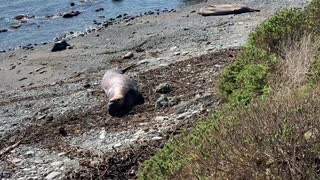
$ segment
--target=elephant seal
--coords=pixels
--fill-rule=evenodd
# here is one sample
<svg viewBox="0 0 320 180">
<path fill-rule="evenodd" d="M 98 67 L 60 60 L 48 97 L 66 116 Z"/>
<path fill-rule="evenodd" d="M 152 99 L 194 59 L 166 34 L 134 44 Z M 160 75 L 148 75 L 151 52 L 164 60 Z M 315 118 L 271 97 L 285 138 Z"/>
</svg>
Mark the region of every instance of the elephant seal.
<svg viewBox="0 0 320 180">
<path fill-rule="evenodd" d="M 222 5 L 209 5 L 200 9 L 199 14 L 203 15 L 204 16 L 215 16 L 222 15 L 237 14 L 249 12 L 257 12 L 261 11 L 257 9 L 253 9 L 242 5 L 234 4 L 235 5 L 229 4 L 226 4 Z"/>
<path fill-rule="evenodd" d="M 138 88 L 137 82 L 124 74 L 128 70 L 134 66 L 130 66 L 122 70 L 120 69 L 112 69 L 107 71 L 104 75 L 101 82 L 101 86 L 105 93 L 108 99 L 107 109 L 109 114 L 112 116 L 121 116 L 128 112 L 133 106 L 144 103 L 144 99 Z"/>
</svg>

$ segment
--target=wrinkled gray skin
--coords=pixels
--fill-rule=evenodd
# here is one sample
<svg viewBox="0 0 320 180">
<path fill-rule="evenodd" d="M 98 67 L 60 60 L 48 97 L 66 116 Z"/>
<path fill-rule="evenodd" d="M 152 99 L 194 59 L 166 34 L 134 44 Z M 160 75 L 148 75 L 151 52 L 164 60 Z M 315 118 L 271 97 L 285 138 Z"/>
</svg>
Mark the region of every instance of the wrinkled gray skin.
<svg viewBox="0 0 320 180">
<path fill-rule="evenodd" d="M 142 97 L 138 89 L 137 82 L 133 80 L 124 74 L 123 74 L 122 70 L 114 69 L 110 70 L 109 70 L 105 73 L 101 82 L 101 85 L 108 99 L 108 103 L 107 107 L 108 109 L 108 113 L 113 116 L 115 116 L 120 115 L 124 113 L 135 105 L 140 103 L 142 101 Z"/>
<path fill-rule="evenodd" d="M 220 5 L 209 5 L 200 9 L 198 13 L 204 16 L 213 16 L 222 15 L 237 14 L 249 12 L 259 12 L 260 10 L 250 8 L 242 5 L 234 4 L 224 4 Z"/>
</svg>

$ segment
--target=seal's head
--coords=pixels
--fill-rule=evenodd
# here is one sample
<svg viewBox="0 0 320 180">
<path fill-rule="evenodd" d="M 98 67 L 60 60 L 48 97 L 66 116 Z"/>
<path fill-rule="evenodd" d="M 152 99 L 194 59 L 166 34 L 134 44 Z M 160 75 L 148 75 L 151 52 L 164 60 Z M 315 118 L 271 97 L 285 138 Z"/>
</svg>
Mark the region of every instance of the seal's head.
<svg viewBox="0 0 320 180">
<path fill-rule="evenodd" d="M 111 99 L 109 101 L 108 106 L 107 104 L 108 112 L 109 114 L 113 116 L 117 115 L 117 114 L 121 113 L 121 112 L 124 108 L 124 96 L 122 95 L 117 95 L 115 96 Z"/>
</svg>

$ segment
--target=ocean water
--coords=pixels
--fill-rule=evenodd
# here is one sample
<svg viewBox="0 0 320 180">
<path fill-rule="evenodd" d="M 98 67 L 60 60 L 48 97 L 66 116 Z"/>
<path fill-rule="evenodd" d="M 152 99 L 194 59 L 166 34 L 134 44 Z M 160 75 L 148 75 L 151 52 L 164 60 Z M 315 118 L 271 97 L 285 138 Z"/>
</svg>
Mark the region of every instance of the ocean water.
<svg viewBox="0 0 320 180">
<path fill-rule="evenodd" d="M 9 31 L 0 33 L 0 50 L 15 48 L 29 44 L 53 41 L 54 37 L 59 37 L 66 33 L 71 31 L 73 32 L 84 31 L 93 26 L 93 21 L 102 22 L 110 18 L 115 18 L 117 15 L 122 14 L 135 15 L 149 11 L 177 8 L 186 6 L 200 2 L 201 0 L 0 0 L 0 29 L 8 29 Z M 80 10 L 81 14 L 72 18 L 45 18 L 45 16 L 68 12 Z M 20 23 L 14 17 L 20 14 L 35 16 L 35 18 L 29 19 L 18 29 L 13 29 L 9 27 Z M 104 8 L 104 10 L 99 12 L 94 11 L 98 8 Z M 70 3 L 75 3 L 75 6 L 70 6 Z"/>
</svg>

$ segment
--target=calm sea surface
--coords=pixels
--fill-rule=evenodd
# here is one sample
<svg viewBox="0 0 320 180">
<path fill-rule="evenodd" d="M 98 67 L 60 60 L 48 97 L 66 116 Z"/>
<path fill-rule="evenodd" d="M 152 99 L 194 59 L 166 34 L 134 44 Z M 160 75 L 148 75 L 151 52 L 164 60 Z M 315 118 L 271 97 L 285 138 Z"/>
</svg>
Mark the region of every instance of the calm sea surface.
<svg viewBox="0 0 320 180">
<path fill-rule="evenodd" d="M 135 15 L 149 11 L 153 11 L 157 9 L 169 9 L 186 6 L 200 2 L 201 0 L 81 0 L 83 1 L 75 0 L 0 0 L 0 29 L 6 29 L 10 30 L 7 32 L 0 33 L 0 50 L 3 49 L 15 48 L 24 45 L 51 41 L 56 37 L 62 36 L 64 34 L 71 31 L 75 32 L 80 31 L 84 31 L 93 26 L 93 21 L 101 22 L 105 21 L 109 18 L 113 18 L 120 14 Z M 27 20 L 19 29 L 11 29 L 10 26 L 20 23 L 14 17 L 20 14 L 35 16 L 35 18 Z M 81 15 L 71 18 L 45 18 L 45 16 L 68 12 L 72 11 L 80 11 Z M 104 11 L 96 12 L 96 8 L 104 8 Z M 70 3 L 75 3 L 75 6 L 70 6 Z"/>
</svg>

